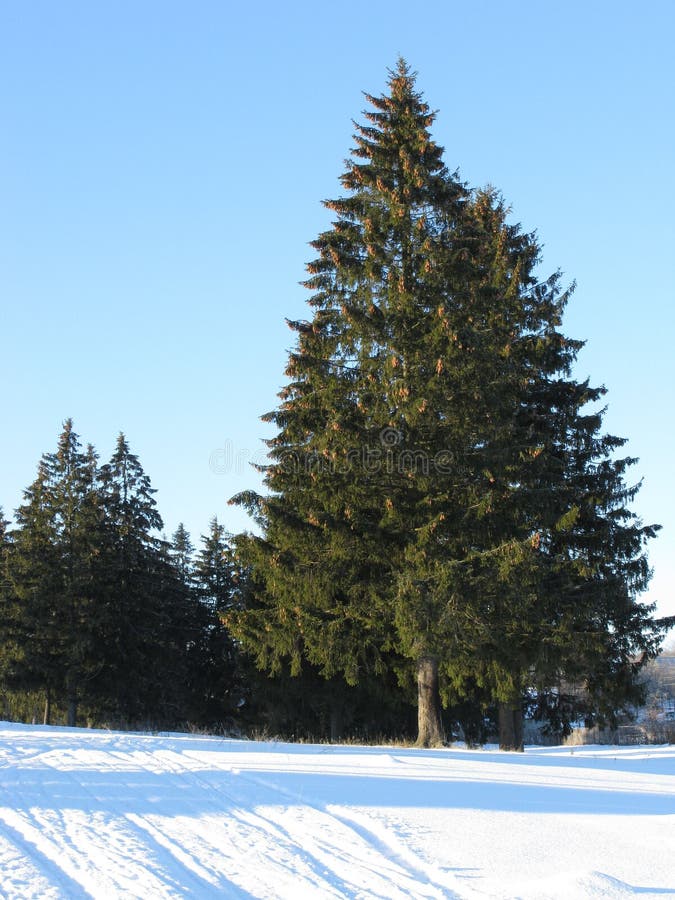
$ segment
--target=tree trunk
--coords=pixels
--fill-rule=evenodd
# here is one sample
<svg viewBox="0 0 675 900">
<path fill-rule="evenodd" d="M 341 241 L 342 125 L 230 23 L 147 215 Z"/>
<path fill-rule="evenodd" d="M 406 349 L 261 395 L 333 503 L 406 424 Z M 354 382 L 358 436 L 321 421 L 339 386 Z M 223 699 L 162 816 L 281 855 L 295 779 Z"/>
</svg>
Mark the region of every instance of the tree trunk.
<svg viewBox="0 0 675 900">
<path fill-rule="evenodd" d="M 76 727 L 77 717 L 77 712 L 78 702 L 76 697 L 70 697 L 68 701 L 67 712 L 67 723 L 68 727 Z"/>
<path fill-rule="evenodd" d="M 46 691 L 45 701 L 43 723 L 45 725 L 51 725 L 51 692 L 49 687 Z"/>
<path fill-rule="evenodd" d="M 435 747 L 444 745 L 444 737 L 441 719 L 441 709 L 438 678 L 438 659 L 432 655 L 419 658 L 417 675 L 418 685 L 418 730 L 417 747 Z"/>
<path fill-rule="evenodd" d="M 499 703 L 499 750 L 523 752 L 523 720 L 522 703 L 520 699 L 509 701 L 503 701 Z"/>
<path fill-rule="evenodd" d="M 343 731 L 343 708 L 341 700 L 334 700 L 331 705 L 330 718 L 330 739 L 332 743 L 337 743 L 342 739 Z"/>
</svg>

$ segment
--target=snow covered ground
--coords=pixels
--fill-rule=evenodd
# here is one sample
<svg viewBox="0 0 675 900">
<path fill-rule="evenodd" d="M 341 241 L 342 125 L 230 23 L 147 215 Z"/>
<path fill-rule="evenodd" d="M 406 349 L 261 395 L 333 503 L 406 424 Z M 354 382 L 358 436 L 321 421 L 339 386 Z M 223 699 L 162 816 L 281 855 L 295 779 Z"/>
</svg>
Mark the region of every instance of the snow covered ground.
<svg viewBox="0 0 675 900">
<path fill-rule="evenodd" d="M 322 746 L 258 743 L 181 735 L 151 736 L 0 723 L 0 894 L 7 898 L 228 898 L 492 898 L 675 897 L 675 747 L 621 748 L 531 748 L 522 755 L 460 749 L 425 751 L 384 747 Z"/>
</svg>

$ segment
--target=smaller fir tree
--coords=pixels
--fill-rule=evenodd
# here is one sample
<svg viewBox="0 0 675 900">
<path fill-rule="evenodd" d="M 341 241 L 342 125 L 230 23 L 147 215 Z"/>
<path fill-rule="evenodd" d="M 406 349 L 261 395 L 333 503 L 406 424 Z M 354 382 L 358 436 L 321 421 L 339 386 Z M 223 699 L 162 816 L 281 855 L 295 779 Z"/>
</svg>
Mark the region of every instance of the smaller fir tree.
<svg viewBox="0 0 675 900">
<path fill-rule="evenodd" d="M 76 725 L 78 704 L 91 693 L 93 684 L 101 672 L 100 639 L 100 566 L 102 542 L 102 521 L 97 479 L 96 456 L 91 446 L 83 453 L 71 420 L 66 420 L 56 452 L 42 456 L 36 480 L 24 493 L 24 502 L 16 512 L 17 525 L 11 557 L 11 571 L 17 599 L 17 655 L 13 667 L 15 685 L 25 688 L 40 688 L 47 696 L 45 720 L 49 722 L 51 697 L 67 704 L 68 725 Z"/>
</svg>

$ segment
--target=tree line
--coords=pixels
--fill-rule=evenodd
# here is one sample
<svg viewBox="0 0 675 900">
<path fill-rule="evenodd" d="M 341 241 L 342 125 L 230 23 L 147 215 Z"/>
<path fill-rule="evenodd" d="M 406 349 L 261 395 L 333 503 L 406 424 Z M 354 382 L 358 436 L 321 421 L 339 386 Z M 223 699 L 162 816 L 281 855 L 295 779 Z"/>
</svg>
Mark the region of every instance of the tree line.
<svg viewBox="0 0 675 900">
<path fill-rule="evenodd" d="M 110 462 L 100 467 L 93 448 L 82 449 L 68 422 L 54 454 L 46 454 L 11 528 L 3 528 L 3 684 L 13 691 L 37 689 L 63 705 L 73 723 L 79 706 L 119 719 L 210 722 L 229 718 L 291 736 L 416 734 L 420 746 L 438 745 L 460 728 L 468 740 L 481 741 L 490 727 L 497 729 L 503 749 L 522 749 L 524 712 L 540 717 L 560 736 L 576 717 L 610 719 L 640 698 L 639 670 L 657 654 L 671 621 L 638 600 L 650 577 L 646 547 L 660 526 L 642 523 L 630 507 L 640 486 L 627 481 L 634 458 L 621 456 L 624 439 L 603 433 L 603 388 L 575 378 L 572 371 L 583 342 L 564 335 L 561 321 L 573 287 L 564 287 L 560 272 L 540 276 L 541 250 L 536 237 L 510 221 L 508 209 L 497 190 L 472 188 L 448 169 L 430 130 L 435 118 L 416 86 L 415 74 L 400 59 L 382 96 L 365 95 L 369 104 L 341 179 L 344 195 L 325 202 L 335 220 L 312 244 L 317 256 L 308 266 L 309 319 L 288 322 L 296 337 L 278 407 L 263 418 L 277 426 L 263 470 L 266 493 L 244 491 L 230 501 L 249 510 L 257 530 L 229 538 L 215 519 L 196 555 L 183 528 L 165 542 L 150 483 L 122 435 Z"/>
<path fill-rule="evenodd" d="M 83 448 L 71 420 L 66 420 L 55 450 L 41 456 L 36 479 L 27 489 L 11 523 L 0 513 L 0 716 L 12 720 L 142 729 L 195 728 L 220 732 L 272 734 L 292 738 L 412 736 L 412 703 L 391 679 L 366 680 L 354 689 L 336 679 L 326 681 L 312 666 L 295 679 L 286 672 L 273 679 L 258 671 L 224 624 L 228 614 L 246 605 L 251 576 L 237 559 L 232 538 L 215 516 L 197 548 L 182 524 L 166 540 L 151 481 L 124 435 L 119 436 L 112 458 L 102 466 L 92 445 Z"/>
<path fill-rule="evenodd" d="M 235 568 L 225 528 L 214 518 L 197 554 L 182 524 L 169 542 L 159 536 L 162 526 L 150 480 L 122 434 L 110 460 L 102 466 L 92 445 L 82 448 L 71 420 L 67 420 L 55 452 L 43 454 L 37 476 L 16 512 L 14 529 L 0 515 L 0 548 L 2 552 L 0 672 L 7 710 L 20 717 L 31 713 L 31 697 L 39 696 L 44 702 L 43 722 L 49 723 L 57 710 L 71 726 L 78 722 L 78 709 L 95 723 L 220 723 L 235 712 L 239 701 L 234 644 L 219 618 L 237 599 Z"/>
</svg>

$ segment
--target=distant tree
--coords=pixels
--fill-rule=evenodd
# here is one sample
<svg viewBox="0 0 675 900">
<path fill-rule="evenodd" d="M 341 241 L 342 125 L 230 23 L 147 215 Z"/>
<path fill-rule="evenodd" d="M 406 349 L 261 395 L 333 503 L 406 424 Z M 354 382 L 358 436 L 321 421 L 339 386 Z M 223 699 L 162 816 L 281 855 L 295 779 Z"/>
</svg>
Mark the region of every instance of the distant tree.
<svg viewBox="0 0 675 900">
<path fill-rule="evenodd" d="M 37 479 L 24 493 L 24 501 L 17 511 L 10 562 L 11 578 L 17 598 L 16 621 L 17 655 L 12 664 L 13 682 L 16 687 L 43 689 L 47 697 L 45 720 L 49 722 L 51 697 L 55 697 L 67 703 L 68 725 L 76 725 L 79 701 L 88 695 L 101 670 L 99 634 L 100 564 L 102 522 L 95 453 L 91 447 L 83 453 L 71 420 L 67 419 L 55 453 L 45 454 L 40 462 Z"/>
<path fill-rule="evenodd" d="M 13 532 L 0 514 L 0 682 L 9 708 L 25 716 L 40 692 L 45 698 L 44 722 L 66 709 L 69 724 L 76 724 L 79 707 L 94 721 L 178 725 L 188 720 L 203 723 L 222 720 L 239 688 L 234 687 L 235 647 L 220 619 L 220 613 L 233 604 L 233 567 L 222 529 L 215 521 L 197 567 L 189 534 L 181 523 L 170 543 L 158 537 L 162 526 L 150 480 L 123 434 L 119 436 L 111 461 L 99 468 L 94 448 L 82 450 L 70 420 L 66 422 L 55 453 L 43 455 L 35 482 L 26 490 Z"/>
<path fill-rule="evenodd" d="M 186 531 L 179 527 L 177 543 L 160 541 L 152 570 L 153 594 L 150 602 L 157 611 L 157 620 L 152 645 L 148 648 L 147 663 L 153 675 L 149 685 L 150 691 L 146 701 L 147 715 L 152 721 L 178 725 L 199 719 L 197 695 L 199 688 L 195 683 L 202 665 L 204 634 L 207 626 L 205 614 L 196 594 L 191 556 L 191 542 Z"/>
<path fill-rule="evenodd" d="M 187 587 L 191 587 L 193 579 L 193 563 L 194 547 L 191 541 L 190 536 L 182 523 L 179 524 L 172 537 L 171 548 L 171 556 L 174 564 L 181 578 Z"/>
<path fill-rule="evenodd" d="M 0 506 L 0 690 L 4 692 L 11 689 L 12 669 L 19 655 L 17 643 L 18 639 L 18 615 L 17 600 L 12 582 L 10 567 L 10 556 L 12 544 L 9 528 L 10 522 L 5 519 L 3 511 Z"/>
<path fill-rule="evenodd" d="M 235 597 L 236 575 L 229 535 L 223 525 L 219 523 L 217 517 L 213 517 L 209 524 L 209 532 L 201 537 L 202 545 L 198 551 L 195 566 L 195 576 L 199 585 L 199 596 L 205 604 L 216 612 L 223 613 L 235 605 Z"/>
<path fill-rule="evenodd" d="M 10 610 L 13 599 L 13 591 L 10 572 L 10 556 L 12 541 L 9 529 L 10 522 L 5 519 L 2 507 L 0 507 L 0 602 L 3 611 L 0 615 L 0 628 L 2 628 L 2 638 L 0 642 L 0 648 L 4 645 L 8 632 L 8 624 L 10 617 Z"/>
<path fill-rule="evenodd" d="M 663 719 L 671 728 L 675 728 L 675 645 L 664 648 L 661 654 L 646 665 L 641 677 L 645 690 L 645 698 L 648 705 L 647 716 L 654 720 Z"/>
<path fill-rule="evenodd" d="M 222 724 L 223 720 L 235 716 L 244 693 L 243 674 L 238 651 L 226 625 L 226 620 L 229 613 L 240 605 L 242 573 L 237 570 L 230 545 L 230 536 L 215 516 L 211 521 L 208 533 L 201 538 L 201 547 L 197 552 L 194 571 L 196 594 L 200 602 L 204 619 L 201 666 L 197 678 L 203 719 L 209 724 Z"/>
<path fill-rule="evenodd" d="M 107 618 L 102 641 L 106 672 L 105 696 L 112 714 L 132 720 L 156 715 L 159 695 L 163 693 L 163 669 L 155 666 L 162 661 L 162 642 L 168 616 L 162 605 L 161 593 L 168 563 L 158 534 L 162 527 L 162 520 L 157 508 L 151 483 L 136 455 L 132 453 L 125 436 L 120 434 L 111 460 L 101 467 L 101 491 L 106 531 L 105 562 L 105 579 L 107 590 Z"/>
</svg>

